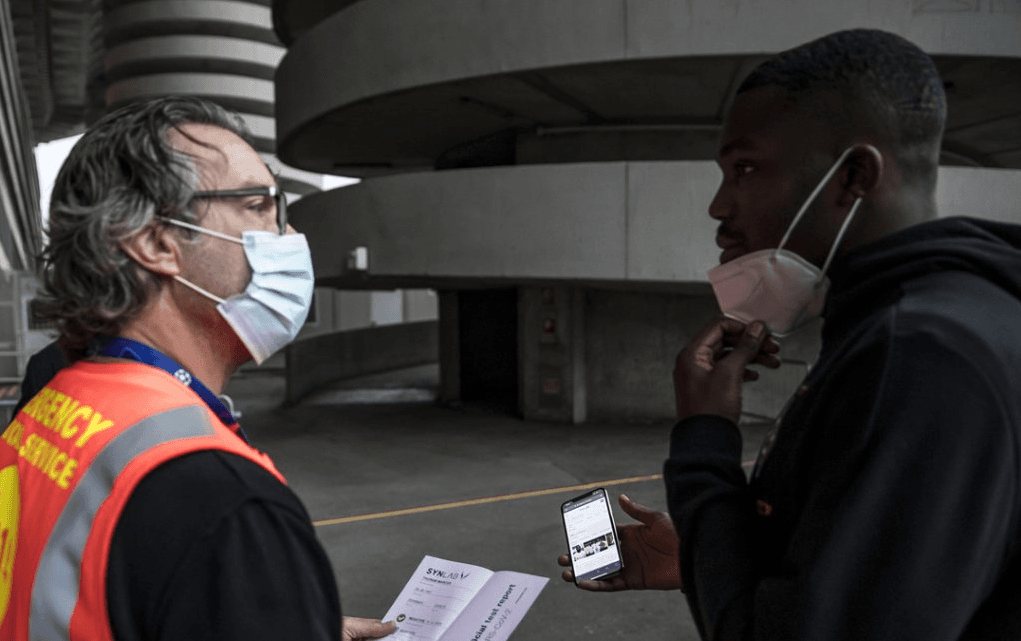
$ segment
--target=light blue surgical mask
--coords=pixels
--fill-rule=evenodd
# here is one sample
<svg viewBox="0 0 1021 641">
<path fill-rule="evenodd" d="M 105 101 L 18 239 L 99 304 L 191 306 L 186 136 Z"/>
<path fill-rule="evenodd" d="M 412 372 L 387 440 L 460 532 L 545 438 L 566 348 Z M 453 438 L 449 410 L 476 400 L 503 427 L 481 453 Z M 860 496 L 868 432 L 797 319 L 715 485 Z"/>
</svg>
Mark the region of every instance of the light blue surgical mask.
<svg viewBox="0 0 1021 641">
<path fill-rule="evenodd" d="M 166 222 L 242 245 L 252 272 L 252 279 L 242 293 L 223 299 L 175 274 L 176 280 L 217 303 L 217 309 L 248 349 L 257 364 L 261 364 L 271 355 L 294 340 L 306 320 L 310 308 L 314 285 L 314 276 L 310 251 L 305 235 L 296 233 L 281 235 L 275 232 L 263 231 L 244 231 L 240 239 L 179 220 L 164 218 Z"/>
</svg>

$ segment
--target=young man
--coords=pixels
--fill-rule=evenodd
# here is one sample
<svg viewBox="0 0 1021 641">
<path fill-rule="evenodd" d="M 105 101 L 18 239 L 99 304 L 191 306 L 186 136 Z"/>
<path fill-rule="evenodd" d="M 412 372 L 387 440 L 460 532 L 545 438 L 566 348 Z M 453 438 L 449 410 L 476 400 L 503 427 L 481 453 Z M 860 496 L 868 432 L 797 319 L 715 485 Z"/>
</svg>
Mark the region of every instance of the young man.
<svg viewBox="0 0 1021 641">
<path fill-rule="evenodd" d="M 1021 636 L 1021 317 L 1021 227 L 964 218 L 936 219 L 935 182 L 946 107 L 941 82 L 929 57 L 898 35 L 856 29 L 832 34 L 766 60 L 743 82 L 726 123 L 718 158 L 724 178 L 709 212 L 720 224 L 717 240 L 724 265 L 710 274 L 722 306 L 732 317 L 716 319 L 678 355 L 674 375 L 679 423 L 673 429 L 665 476 L 671 519 L 622 500 L 622 506 L 644 523 L 621 528 L 622 545 L 630 545 L 628 575 L 586 589 L 683 588 L 699 630 L 705 639 L 1001 639 Z M 778 365 L 772 333 L 785 333 L 821 313 L 825 320 L 821 356 L 774 427 L 749 482 L 740 466 L 741 438 L 738 428 L 742 382 L 755 377 L 748 364 Z M 760 277 L 766 297 L 741 288 L 750 273 Z"/>
<path fill-rule="evenodd" d="M 169 97 L 127 107 L 100 119 L 75 145 L 57 178 L 52 199 L 43 293 L 45 312 L 61 330 L 60 344 L 72 364 L 58 372 L 21 410 L 0 439 L 0 639 L 104 639 L 120 641 L 151 639 L 339 639 L 342 633 L 339 599 L 330 564 L 304 508 L 267 456 L 250 446 L 229 410 L 217 399 L 234 370 L 250 359 L 260 362 L 295 337 L 307 314 L 314 281 L 307 242 L 287 224 L 285 203 L 273 176 L 250 144 L 240 120 L 214 104 L 193 98 Z M 395 629 L 375 621 L 344 618 L 345 639 L 381 637 Z M 98 355 L 85 356 L 97 335 L 104 335 Z"/>
</svg>

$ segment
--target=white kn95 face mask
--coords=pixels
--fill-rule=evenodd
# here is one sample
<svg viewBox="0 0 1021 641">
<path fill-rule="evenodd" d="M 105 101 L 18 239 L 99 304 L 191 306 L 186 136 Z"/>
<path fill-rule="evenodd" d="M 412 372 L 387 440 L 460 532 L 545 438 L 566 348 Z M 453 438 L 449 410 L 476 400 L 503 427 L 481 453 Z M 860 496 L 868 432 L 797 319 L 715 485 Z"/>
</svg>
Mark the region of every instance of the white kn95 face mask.
<svg viewBox="0 0 1021 641">
<path fill-rule="evenodd" d="M 756 251 L 710 269 L 707 274 L 723 314 L 747 324 L 757 320 L 762 321 L 772 336 L 781 337 L 788 335 L 821 315 L 830 283 L 825 274 L 862 200 L 860 197 L 855 200 L 837 235 L 821 270 L 797 254 L 783 248 L 796 225 L 853 149 L 848 147 L 840 156 L 808 197 L 790 224 L 777 248 Z"/>
<path fill-rule="evenodd" d="M 270 231 L 244 231 L 240 239 L 181 221 L 165 218 L 166 222 L 243 245 L 245 254 L 252 271 L 252 278 L 243 293 L 222 299 L 177 275 L 175 279 L 217 303 L 217 309 L 247 348 L 258 365 L 271 355 L 294 340 L 307 318 L 314 289 L 314 275 L 310 252 L 306 237 L 299 233 L 281 235 Z"/>
</svg>

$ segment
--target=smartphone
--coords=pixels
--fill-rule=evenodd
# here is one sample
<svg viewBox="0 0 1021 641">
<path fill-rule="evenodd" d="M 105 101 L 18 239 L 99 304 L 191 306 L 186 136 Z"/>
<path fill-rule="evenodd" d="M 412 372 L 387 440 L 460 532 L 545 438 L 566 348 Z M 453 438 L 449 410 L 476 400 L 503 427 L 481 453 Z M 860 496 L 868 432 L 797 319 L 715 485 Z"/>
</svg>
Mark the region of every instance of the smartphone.
<svg viewBox="0 0 1021 641">
<path fill-rule="evenodd" d="M 623 562 L 608 496 L 604 488 L 599 488 L 588 493 L 562 503 L 561 510 L 576 585 L 581 580 L 609 578 L 618 574 L 623 570 Z"/>
</svg>

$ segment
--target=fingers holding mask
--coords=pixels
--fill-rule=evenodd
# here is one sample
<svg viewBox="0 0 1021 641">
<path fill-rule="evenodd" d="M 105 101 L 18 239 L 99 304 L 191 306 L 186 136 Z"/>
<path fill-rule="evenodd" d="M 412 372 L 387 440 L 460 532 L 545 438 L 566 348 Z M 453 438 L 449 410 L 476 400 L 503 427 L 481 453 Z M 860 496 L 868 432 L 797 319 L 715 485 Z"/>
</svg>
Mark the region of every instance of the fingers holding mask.
<svg viewBox="0 0 1021 641">
<path fill-rule="evenodd" d="M 776 356 L 780 346 L 768 336 L 763 322 L 754 322 L 746 326 L 741 322 L 727 318 L 717 318 L 704 328 L 702 332 L 681 351 L 675 362 L 674 376 L 677 417 L 681 419 L 697 414 L 718 414 L 737 421 L 741 410 L 741 385 L 746 381 L 757 380 L 759 373 L 747 367 L 754 362 L 769 367 L 779 367 L 779 360 Z"/>
<path fill-rule="evenodd" d="M 740 343 L 746 332 L 748 325 L 740 321 L 724 317 L 719 326 L 723 331 L 722 336 L 722 347 L 715 352 L 715 359 L 719 360 L 727 355 Z M 777 355 L 780 349 L 780 344 L 773 336 L 769 335 L 767 327 L 765 339 L 761 343 L 759 349 L 751 363 L 774 369 L 780 366 L 780 360 Z"/>
</svg>

